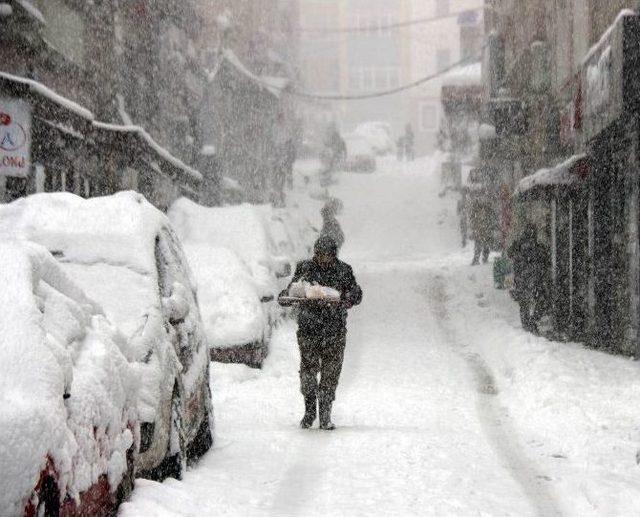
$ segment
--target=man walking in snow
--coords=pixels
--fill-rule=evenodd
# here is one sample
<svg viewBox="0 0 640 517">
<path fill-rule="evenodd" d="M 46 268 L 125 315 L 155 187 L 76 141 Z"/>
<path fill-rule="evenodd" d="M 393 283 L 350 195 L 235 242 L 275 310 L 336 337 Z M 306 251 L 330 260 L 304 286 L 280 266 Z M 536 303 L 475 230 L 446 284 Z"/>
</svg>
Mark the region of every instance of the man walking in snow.
<svg viewBox="0 0 640 517">
<path fill-rule="evenodd" d="M 310 428 L 316 419 L 317 405 L 319 406 L 320 428 L 326 430 L 332 430 L 336 428 L 331 421 L 331 411 L 341 371 L 346 341 L 346 332 L 347 310 L 361 302 L 363 293 L 356 281 L 351 266 L 337 259 L 337 244 L 330 238 L 325 236 L 319 238 L 315 244 L 313 259 L 299 262 L 290 286 L 280 294 L 280 303 L 284 306 L 291 304 L 281 298 L 287 296 L 292 284 L 303 281 L 331 288 L 339 292 L 341 297 L 337 301 L 319 300 L 306 300 L 299 303 L 297 336 L 300 354 L 300 387 L 304 398 L 305 414 L 299 425 L 305 429 Z"/>
<path fill-rule="evenodd" d="M 334 241 L 338 250 L 342 247 L 345 237 L 339 223 L 336 218 L 336 213 L 338 209 L 335 203 L 327 202 L 321 210 L 321 214 L 323 221 L 323 225 L 320 231 L 319 237 L 328 237 Z"/>
<path fill-rule="evenodd" d="M 548 252 L 537 240 L 537 228 L 532 224 L 527 224 L 520 238 L 515 241 L 509 248 L 508 253 L 513 262 L 515 290 L 515 297 L 519 303 L 521 321 L 523 329 L 538 334 L 537 323 L 546 308 L 547 278 L 549 267 Z"/>
</svg>

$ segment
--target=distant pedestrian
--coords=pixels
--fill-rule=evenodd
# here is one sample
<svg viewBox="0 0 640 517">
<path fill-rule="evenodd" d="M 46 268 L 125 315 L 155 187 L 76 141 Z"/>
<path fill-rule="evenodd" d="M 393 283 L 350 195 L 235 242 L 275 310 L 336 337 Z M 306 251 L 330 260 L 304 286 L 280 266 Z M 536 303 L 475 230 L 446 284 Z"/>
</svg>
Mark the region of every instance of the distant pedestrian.
<svg viewBox="0 0 640 517">
<path fill-rule="evenodd" d="M 330 237 L 336 244 L 338 251 L 341 249 L 345 239 L 344 233 L 339 223 L 336 218 L 336 214 L 338 210 L 338 206 L 330 201 L 328 201 L 321 210 L 321 215 L 323 220 L 323 224 L 320 233 L 320 237 Z"/>
<path fill-rule="evenodd" d="M 329 237 L 321 237 L 315 242 L 313 259 L 298 263 L 290 286 L 280 294 L 279 300 L 282 305 L 290 305 L 282 298 L 287 296 L 292 283 L 302 281 L 332 288 L 340 293 L 339 301 L 307 300 L 299 303 L 297 336 L 300 354 L 300 387 L 304 398 L 305 412 L 300 424 L 303 429 L 310 428 L 316 419 L 317 405 L 319 406 L 320 428 L 326 430 L 336 429 L 331 420 L 331 411 L 341 371 L 346 343 L 346 332 L 347 310 L 361 302 L 363 293 L 356 281 L 351 267 L 337 258 L 337 244 Z"/>
<path fill-rule="evenodd" d="M 549 255 L 546 248 L 537 240 L 537 228 L 532 224 L 528 224 L 522 234 L 509 248 L 508 253 L 513 262 L 514 281 L 515 287 L 514 291 L 515 297 L 520 306 L 520 316 L 523 329 L 531 332 L 538 333 L 537 323 L 544 314 L 548 304 L 548 278 L 550 269 L 549 262 Z"/>
<path fill-rule="evenodd" d="M 472 265 L 478 265 L 481 256 L 483 263 L 487 263 L 491 246 L 493 223 L 493 212 L 491 206 L 487 200 L 483 199 L 477 199 L 472 202 L 471 207 L 470 219 L 472 235 L 474 242 L 474 253 Z"/>
<path fill-rule="evenodd" d="M 460 198 L 457 203 L 457 212 L 459 219 L 459 224 L 461 236 L 462 246 L 464 248 L 466 247 L 468 235 L 468 223 L 467 202 L 467 198 L 466 191 L 463 191 Z"/>
<path fill-rule="evenodd" d="M 413 130 L 411 124 L 407 123 L 405 127 L 404 143 L 405 147 L 405 155 L 407 160 L 413 161 L 415 157 L 415 151 L 414 144 L 415 138 Z"/>
</svg>

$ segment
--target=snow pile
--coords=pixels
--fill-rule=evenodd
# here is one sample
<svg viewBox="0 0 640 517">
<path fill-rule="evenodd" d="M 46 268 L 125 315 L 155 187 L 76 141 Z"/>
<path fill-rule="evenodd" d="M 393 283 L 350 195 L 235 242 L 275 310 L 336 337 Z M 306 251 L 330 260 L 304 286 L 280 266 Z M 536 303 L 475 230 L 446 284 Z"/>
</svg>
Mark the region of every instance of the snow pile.
<svg viewBox="0 0 640 517">
<path fill-rule="evenodd" d="M 132 411 L 137 387 L 134 375 L 124 354 L 130 355 L 124 340 L 104 317 L 100 310 L 64 273 L 53 257 L 44 248 L 31 244 L 5 240 L 0 250 L 0 275 L 3 287 L 0 292 L 0 361 L 3 371 L 0 377 L 0 463 L 4 471 L 0 487 L 0 509 L 8 515 L 21 514 L 29 501 L 42 472 L 51 460 L 62 493 L 76 497 L 96 482 L 101 475 L 107 474 L 111 489 L 115 490 L 126 470 L 126 452 L 133 443 L 132 432 L 126 427 L 137 418 Z M 65 393 L 71 395 L 67 401 L 62 400 Z"/>
<path fill-rule="evenodd" d="M 277 289 L 273 272 L 274 266 L 273 256 L 270 249 L 269 237 L 258 209 L 249 204 L 221 207 L 203 207 L 188 199 L 182 198 L 174 203 L 169 211 L 169 217 L 181 240 L 186 243 L 193 244 L 199 243 L 217 247 L 223 247 L 232 250 L 249 267 L 260 296 L 273 296 Z"/>
<path fill-rule="evenodd" d="M 267 324 L 266 318 L 260 300 L 249 271 L 233 251 L 202 243 L 186 243 L 184 249 L 197 282 L 198 296 L 209 347 L 229 347 L 262 342 Z"/>
</svg>

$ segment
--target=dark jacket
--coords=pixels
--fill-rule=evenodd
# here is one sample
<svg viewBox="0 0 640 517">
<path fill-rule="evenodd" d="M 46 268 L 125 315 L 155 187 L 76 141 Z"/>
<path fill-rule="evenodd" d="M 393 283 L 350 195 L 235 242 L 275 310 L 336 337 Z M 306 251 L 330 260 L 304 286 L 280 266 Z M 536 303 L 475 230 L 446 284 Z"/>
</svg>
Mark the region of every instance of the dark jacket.
<svg viewBox="0 0 640 517">
<path fill-rule="evenodd" d="M 362 299 L 362 291 L 356 281 L 351 266 L 339 260 L 331 267 L 325 269 L 321 267 L 313 260 L 307 260 L 297 264 L 295 273 L 291 282 L 305 281 L 333 288 L 341 292 L 341 304 L 325 304 L 315 301 L 301 303 L 298 316 L 299 333 L 303 335 L 315 336 L 322 335 L 338 335 L 346 333 L 347 309 L 359 304 Z M 287 287 L 279 296 L 285 296 L 289 293 Z"/>
<path fill-rule="evenodd" d="M 513 262 L 514 280 L 516 291 L 522 294 L 540 292 L 544 291 L 547 286 L 548 275 L 550 270 L 549 257 L 546 248 L 542 245 L 534 238 L 524 236 L 515 241 L 509 249 L 508 253 Z"/>
</svg>

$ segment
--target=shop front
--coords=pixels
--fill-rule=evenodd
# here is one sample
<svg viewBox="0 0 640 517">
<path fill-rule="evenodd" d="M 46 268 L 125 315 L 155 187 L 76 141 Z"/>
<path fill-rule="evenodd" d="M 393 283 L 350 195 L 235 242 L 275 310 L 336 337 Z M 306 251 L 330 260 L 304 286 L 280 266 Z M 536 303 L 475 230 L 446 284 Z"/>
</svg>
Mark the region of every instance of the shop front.
<svg viewBox="0 0 640 517">
<path fill-rule="evenodd" d="M 640 277 L 638 230 L 639 221 L 638 200 L 639 193 L 638 156 L 639 129 L 638 124 L 638 109 L 640 101 L 640 18 L 636 15 L 621 16 L 589 54 L 582 71 L 582 89 L 584 100 L 583 123 L 583 135 L 590 163 L 589 194 L 587 198 L 589 267 L 587 332 L 589 343 L 596 347 L 630 355 L 638 353 Z"/>
<path fill-rule="evenodd" d="M 587 210 L 589 163 L 585 154 L 573 156 L 551 168 L 542 169 L 520 181 L 516 191 L 516 195 L 521 229 L 527 223 L 534 223 L 539 228 L 538 237 L 542 244 L 548 248 L 550 264 L 548 297 L 549 307 L 552 317 L 554 334 L 559 338 L 581 341 L 587 338 L 584 333 L 587 309 L 588 275 L 588 225 Z M 536 206 L 538 212 L 543 214 L 542 220 L 532 217 L 536 212 Z"/>
</svg>

